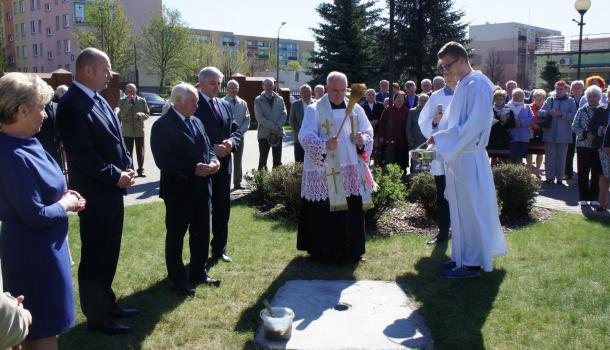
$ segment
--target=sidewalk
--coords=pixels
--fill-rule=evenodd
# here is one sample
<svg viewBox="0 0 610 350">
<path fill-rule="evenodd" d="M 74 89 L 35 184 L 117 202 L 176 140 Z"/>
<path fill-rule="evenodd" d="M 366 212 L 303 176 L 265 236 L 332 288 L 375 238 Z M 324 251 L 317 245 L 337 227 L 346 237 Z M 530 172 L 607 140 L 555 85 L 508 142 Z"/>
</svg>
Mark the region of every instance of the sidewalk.
<svg viewBox="0 0 610 350">
<path fill-rule="evenodd" d="M 136 184 L 128 190 L 128 194 L 125 198 L 125 205 L 141 204 L 159 200 L 158 193 L 160 173 L 154 162 L 152 154 L 150 150 L 150 142 L 149 138 L 152 125 L 160 116 L 152 116 L 145 124 L 146 145 L 145 156 L 145 173 L 147 177 L 136 179 Z M 542 183 L 542 188 L 535 205 L 541 207 L 564 212 L 577 213 L 583 213 L 578 203 L 578 196 L 577 175 L 566 185 L 546 184 Z M 245 146 L 242 163 L 244 175 L 245 173 L 257 168 L 259 155 L 258 147 L 257 134 L 256 130 L 250 130 L 244 135 Z M 290 133 L 284 138 L 282 154 L 282 163 L 286 164 L 294 161 L 293 145 L 293 139 Z M 271 170 L 272 158 L 270 151 L 267 168 Z M 589 207 L 585 207 L 585 212 L 595 213 Z M 574 162 L 574 169 L 576 169 L 576 156 Z M 241 181 L 245 185 L 245 179 Z M 609 217 L 610 213 L 606 213 Z"/>
</svg>

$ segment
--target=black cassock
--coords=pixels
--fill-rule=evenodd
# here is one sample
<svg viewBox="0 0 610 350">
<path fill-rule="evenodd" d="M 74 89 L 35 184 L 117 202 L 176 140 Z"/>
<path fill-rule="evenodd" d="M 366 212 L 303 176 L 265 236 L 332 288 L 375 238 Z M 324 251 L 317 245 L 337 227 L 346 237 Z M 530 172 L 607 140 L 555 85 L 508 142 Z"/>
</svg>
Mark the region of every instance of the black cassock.
<svg viewBox="0 0 610 350">
<path fill-rule="evenodd" d="M 299 221 L 297 239 L 297 249 L 307 251 L 314 260 L 326 261 L 355 262 L 365 253 L 365 223 L 361 196 L 351 196 L 347 198 L 348 210 L 331 212 L 328 198 L 324 201 L 310 201 L 302 199 L 301 217 Z"/>
</svg>

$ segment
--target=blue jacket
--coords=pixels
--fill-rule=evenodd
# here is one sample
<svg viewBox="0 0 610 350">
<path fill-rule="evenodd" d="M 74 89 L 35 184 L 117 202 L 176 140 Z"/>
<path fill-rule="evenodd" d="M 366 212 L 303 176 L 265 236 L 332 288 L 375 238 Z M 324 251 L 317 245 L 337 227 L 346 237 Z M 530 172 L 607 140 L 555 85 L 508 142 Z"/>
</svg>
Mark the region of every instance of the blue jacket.
<svg viewBox="0 0 610 350">
<path fill-rule="evenodd" d="M 572 143 L 572 123 L 577 110 L 577 106 L 572 97 L 567 96 L 560 99 L 553 97 L 549 97 L 539 111 L 539 116 L 544 118 L 549 117 L 552 119 L 550 127 L 544 129 L 544 134 L 543 138 L 544 142 L 557 143 L 564 143 L 568 144 Z M 548 114 L 552 109 L 556 109 L 560 111 L 561 115 L 557 117 L 552 117 Z"/>
</svg>

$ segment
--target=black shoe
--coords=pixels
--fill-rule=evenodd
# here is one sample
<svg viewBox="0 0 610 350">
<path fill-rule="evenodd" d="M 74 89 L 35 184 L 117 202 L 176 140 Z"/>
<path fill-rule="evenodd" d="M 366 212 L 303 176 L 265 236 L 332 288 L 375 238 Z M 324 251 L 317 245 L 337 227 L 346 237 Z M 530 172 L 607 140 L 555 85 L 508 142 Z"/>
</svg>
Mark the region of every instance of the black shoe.
<svg viewBox="0 0 610 350">
<path fill-rule="evenodd" d="M 171 287 L 172 291 L 177 295 L 181 297 L 194 296 L 195 294 L 195 289 L 193 288 L 182 285 L 172 284 Z"/>
<path fill-rule="evenodd" d="M 138 177 L 146 177 L 145 173 L 144 175 L 144 171 L 142 168 L 141 170 L 137 170 Z"/>
<path fill-rule="evenodd" d="M 118 307 L 116 308 L 110 312 L 111 317 L 116 318 L 126 318 L 135 316 L 141 313 L 138 309 L 136 309 L 122 308 Z"/>
<path fill-rule="evenodd" d="M 87 330 L 91 332 L 98 332 L 103 333 L 107 335 L 116 335 L 127 334 L 132 332 L 132 330 L 129 326 L 118 323 L 113 321 L 109 321 L 109 322 L 101 324 L 87 323 Z"/>
<path fill-rule="evenodd" d="M 427 245 L 441 244 L 449 240 L 447 236 L 442 236 L 436 235 L 434 238 L 426 242 Z"/>
<path fill-rule="evenodd" d="M 543 182 L 547 184 L 551 184 L 555 181 L 552 179 L 547 179 Z"/>
<path fill-rule="evenodd" d="M 213 260 L 223 260 L 223 261 L 228 263 L 233 261 L 231 257 L 225 254 L 213 254 L 212 257 Z"/>
<path fill-rule="evenodd" d="M 213 278 L 206 274 L 205 274 L 200 277 L 201 278 L 195 279 L 191 279 L 191 283 L 196 284 L 203 284 L 209 286 L 220 287 L 221 281 L 222 280 Z"/>
</svg>

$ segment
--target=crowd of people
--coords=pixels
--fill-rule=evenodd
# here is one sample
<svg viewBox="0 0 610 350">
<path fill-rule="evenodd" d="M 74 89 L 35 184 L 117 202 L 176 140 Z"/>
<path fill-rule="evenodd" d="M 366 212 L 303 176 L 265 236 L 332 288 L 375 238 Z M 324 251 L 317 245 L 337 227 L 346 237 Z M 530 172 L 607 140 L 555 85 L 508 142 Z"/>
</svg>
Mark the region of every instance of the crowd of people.
<svg viewBox="0 0 610 350">
<path fill-rule="evenodd" d="M 372 206 L 372 193 L 378 188 L 371 173 L 372 167 L 396 163 L 406 175 L 428 170 L 409 157 L 409 151 L 420 147 L 437 151 L 429 167 L 437 188 L 438 233 L 428 244 L 437 244 L 452 239 L 452 258 L 441 266 L 446 278 L 476 277 L 493 268 L 491 259 L 508 252 L 500 222 L 490 166 L 505 162 L 521 164 L 542 181 L 542 163 L 544 158 L 544 182 L 562 184 L 571 179 L 574 151 L 577 157 L 580 205 L 607 210 L 610 179 L 609 92 L 604 93 L 605 81 L 601 76 L 590 77 L 584 81 L 556 81 L 553 91 L 524 91 L 512 80 L 503 87 L 494 86 L 482 73 L 472 70 L 464 46 L 450 41 L 438 52 L 440 76 L 420 81 L 421 92 L 417 94 L 417 82 L 409 80 L 402 87 L 382 79 L 378 91 L 368 88 L 360 102 L 349 98 L 347 77 L 342 72 L 330 72 L 324 85 L 301 85 L 300 96 L 287 113 L 286 102 L 274 91 L 275 81 L 266 78 L 254 103 L 258 126 L 259 170 L 264 170 L 271 150 L 273 167 L 280 165 L 285 123 L 289 123 L 294 131 L 294 161 L 303 162 L 301 217 L 298 224 L 297 249 L 307 251 L 313 260 L 352 262 L 366 260 L 364 211 Z M 132 329 L 116 320 L 139 315 L 139 310 L 119 306 L 112 285 L 119 258 L 124 216 L 123 197 L 138 177 L 144 177 L 144 123 L 151 113 L 132 83 L 114 111 L 100 94 L 111 81 L 111 63 L 106 53 L 91 47 L 78 54 L 72 86 L 59 86 L 55 92 L 38 76 L 10 72 L 0 79 L 0 162 L 12 170 L 0 173 L 0 255 L 3 283 L 0 287 L 18 297 L 0 294 L 0 348 L 20 344 L 25 349 L 57 349 L 57 336 L 74 325 L 74 297 L 70 268 L 72 264 L 68 243 L 68 212 L 79 213 L 81 251 L 78 272 L 80 302 L 88 330 L 112 335 L 129 333 Z M 199 72 L 196 86 L 181 81 L 172 88 L 168 104 L 151 128 L 150 142 L 152 155 L 161 172 L 159 196 L 165 204 L 165 261 L 172 292 L 180 296 L 193 296 L 196 285 L 220 286 L 221 280 L 209 276 L 210 261 L 232 262 L 228 249 L 231 186 L 241 188 L 244 136 L 251 122 L 247 103 L 239 97 L 239 85 L 234 79 L 227 82 L 227 96 L 218 98 L 224 76 L 216 67 L 205 67 Z M 190 264 L 188 274 L 182 258 L 185 232 L 189 233 Z M 134 145 L 138 166 L 132 159 Z"/>
</svg>

